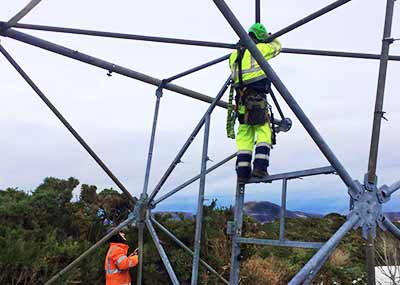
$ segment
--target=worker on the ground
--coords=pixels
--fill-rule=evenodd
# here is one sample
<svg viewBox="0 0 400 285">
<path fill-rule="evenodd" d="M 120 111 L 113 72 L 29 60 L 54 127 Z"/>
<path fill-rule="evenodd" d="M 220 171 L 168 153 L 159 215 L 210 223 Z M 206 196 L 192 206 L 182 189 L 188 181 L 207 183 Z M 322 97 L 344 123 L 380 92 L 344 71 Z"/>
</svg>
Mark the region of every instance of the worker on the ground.
<svg viewBox="0 0 400 285">
<path fill-rule="evenodd" d="M 109 248 L 106 257 L 105 261 L 106 281 L 106 285 L 131 285 L 131 277 L 129 271 L 130 268 L 135 267 L 138 263 L 138 250 L 136 249 L 132 254 L 128 255 L 128 251 L 129 247 L 126 242 L 127 242 L 124 232 L 119 232 L 112 236 L 109 241 Z"/>
<path fill-rule="evenodd" d="M 271 124 L 268 112 L 268 106 L 266 97 L 271 87 L 271 83 L 263 71 L 247 49 L 239 48 L 231 54 L 229 62 L 232 73 L 233 86 L 236 91 L 235 102 L 236 100 L 236 111 L 240 125 L 238 129 L 236 140 L 238 151 L 237 155 L 236 170 L 239 183 L 245 183 L 252 176 L 263 178 L 269 175 L 267 169 L 269 165 L 269 157 L 272 144 L 272 137 Z M 249 34 L 266 60 L 268 60 L 278 55 L 281 50 L 281 43 L 276 39 L 269 43 L 265 43 L 269 34 L 264 25 L 257 23 L 250 27 Z M 252 155 L 255 137 L 256 137 L 255 155 L 253 164 L 253 171 L 251 171 L 251 165 Z"/>
</svg>

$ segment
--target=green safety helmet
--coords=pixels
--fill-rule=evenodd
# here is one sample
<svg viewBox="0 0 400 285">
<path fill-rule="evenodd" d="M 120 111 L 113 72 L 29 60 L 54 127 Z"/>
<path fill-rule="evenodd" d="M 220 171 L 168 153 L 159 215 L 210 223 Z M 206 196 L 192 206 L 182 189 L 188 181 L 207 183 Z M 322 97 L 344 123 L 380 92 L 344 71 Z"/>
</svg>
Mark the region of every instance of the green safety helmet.
<svg viewBox="0 0 400 285">
<path fill-rule="evenodd" d="M 267 30 L 263 24 L 259 23 L 255 23 L 250 27 L 248 31 L 249 33 L 253 33 L 258 40 L 261 41 L 265 41 L 267 37 L 268 33 Z"/>
</svg>

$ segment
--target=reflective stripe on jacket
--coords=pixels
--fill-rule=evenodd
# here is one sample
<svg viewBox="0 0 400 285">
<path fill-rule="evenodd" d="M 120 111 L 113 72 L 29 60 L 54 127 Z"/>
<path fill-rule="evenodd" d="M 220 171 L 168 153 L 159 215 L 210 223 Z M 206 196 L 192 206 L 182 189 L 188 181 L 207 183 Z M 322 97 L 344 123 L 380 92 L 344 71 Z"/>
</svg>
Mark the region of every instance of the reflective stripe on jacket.
<svg viewBox="0 0 400 285">
<path fill-rule="evenodd" d="M 129 247 L 128 245 L 121 243 L 110 243 L 110 246 L 106 256 L 105 262 L 106 280 L 106 285 L 131 285 L 131 278 L 129 272 L 129 268 L 136 266 L 138 262 L 138 256 L 127 256 L 127 254 Z"/>
<path fill-rule="evenodd" d="M 242 74 L 243 84 L 246 85 L 264 78 L 266 78 L 266 76 L 256 61 L 252 56 L 248 49 L 245 50 L 242 60 Z M 281 46 L 280 42 L 275 38 L 271 43 L 258 43 L 257 46 L 260 51 L 266 60 L 268 60 L 278 55 L 281 50 Z M 236 61 L 237 55 L 237 49 L 231 55 L 229 61 L 230 68 L 232 73 L 233 84 L 235 88 L 239 83 L 239 76 L 238 65 Z"/>
</svg>

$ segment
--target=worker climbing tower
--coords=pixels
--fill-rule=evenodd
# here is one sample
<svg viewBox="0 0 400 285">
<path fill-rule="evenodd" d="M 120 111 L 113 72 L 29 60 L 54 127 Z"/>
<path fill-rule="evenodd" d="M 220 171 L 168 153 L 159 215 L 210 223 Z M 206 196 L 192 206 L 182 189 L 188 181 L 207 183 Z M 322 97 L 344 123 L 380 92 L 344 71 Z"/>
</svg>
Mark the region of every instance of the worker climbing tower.
<svg viewBox="0 0 400 285">
<path fill-rule="evenodd" d="M 400 181 L 390 185 L 378 185 L 376 171 L 381 121 L 384 115 L 383 104 L 388 60 L 400 61 L 400 56 L 389 56 L 390 45 L 396 40 L 391 37 L 391 30 L 395 0 L 387 0 L 385 21 L 381 55 L 373 54 L 283 48 L 282 53 L 291 53 L 380 60 L 379 75 L 367 175 L 359 181 L 354 179 L 341 163 L 274 70 L 263 57 L 238 20 L 224 0 L 212 0 L 239 37 L 241 42 L 249 51 L 270 80 L 275 88 L 326 158 L 330 165 L 322 167 L 272 175 L 262 179 L 252 178 L 246 183 L 237 184 L 235 197 L 234 220 L 228 223 L 227 230 L 232 238 L 231 267 L 229 281 L 200 258 L 200 250 L 206 175 L 236 157 L 235 153 L 208 168 L 208 146 L 212 113 L 216 107 L 228 108 L 228 104 L 221 100 L 231 83 L 231 75 L 227 77 L 214 98 L 172 83 L 175 80 L 228 59 L 229 54 L 176 75 L 163 79 L 158 79 L 136 71 L 42 39 L 20 31 L 24 29 L 134 40 L 236 49 L 237 45 L 233 44 L 127 34 L 49 26 L 29 25 L 18 22 L 42 1 L 32 0 L 23 9 L 7 22 L 0 22 L 0 35 L 106 70 L 110 76 L 114 72 L 155 86 L 155 107 L 142 194 L 138 197 L 133 197 L 129 191 L 52 103 L 4 47 L 0 44 L 0 51 L 15 69 L 61 122 L 118 187 L 135 205 L 127 219 L 49 280 L 45 284 L 52 284 L 107 241 L 113 235 L 128 225 L 135 225 L 138 229 L 140 253 L 137 284 L 142 284 L 143 258 L 143 237 L 145 228 L 150 233 L 170 278 L 172 284 L 180 284 L 173 267 L 159 239 L 156 228 L 163 232 L 187 252 L 193 256 L 191 285 L 199 284 L 199 265 L 203 265 L 220 279 L 222 283 L 235 285 L 239 284 L 241 255 L 241 244 L 249 244 L 298 247 L 319 249 L 316 253 L 302 269 L 290 280 L 289 285 L 310 284 L 324 264 L 346 234 L 353 229 L 361 228 L 363 237 L 368 241 L 366 249 L 368 276 L 368 284 L 375 284 L 373 247 L 377 227 L 390 232 L 400 240 L 400 230 L 383 213 L 383 204 L 389 201 L 392 194 L 400 188 Z M 296 178 L 337 173 L 348 190 L 350 205 L 347 220 L 326 243 L 292 241 L 285 239 L 285 227 L 286 197 L 288 182 Z M 208 108 L 195 127 L 155 187 L 149 192 L 149 181 L 160 106 L 164 90 L 169 90 L 210 104 Z M 282 201 L 279 240 L 268 240 L 242 237 L 243 209 L 246 188 L 256 183 L 271 183 L 282 180 Z M 200 181 L 193 251 L 154 218 L 152 212 L 161 202 L 198 180 Z M 204 133 L 200 173 L 162 196 L 158 195 L 166 182 L 195 138 L 202 129 Z M 337 0 L 331 4 L 288 26 L 269 36 L 267 41 L 271 41 L 351 1 L 352 0 Z M 279 131 L 287 131 L 291 128 L 275 99 L 274 101 L 282 119 L 273 121 Z M 256 23 L 261 21 L 261 0 L 255 0 L 256 12 Z M 232 169 L 232 180 L 236 178 Z"/>
</svg>

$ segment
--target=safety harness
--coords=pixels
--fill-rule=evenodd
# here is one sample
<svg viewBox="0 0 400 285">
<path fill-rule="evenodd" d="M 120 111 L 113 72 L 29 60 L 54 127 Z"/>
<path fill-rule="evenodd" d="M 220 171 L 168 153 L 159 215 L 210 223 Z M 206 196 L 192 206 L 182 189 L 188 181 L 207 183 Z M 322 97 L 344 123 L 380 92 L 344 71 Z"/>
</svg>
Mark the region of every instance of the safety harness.
<svg viewBox="0 0 400 285">
<path fill-rule="evenodd" d="M 238 117 L 240 123 L 244 123 L 250 125 L 261 125 L 267 122 L 270 124 L 272 131 L 272 144 L 276 145 L 276 138 L 277 128 L 276 130 L 274 115 L 272 111 L 272 106 L 266 101 L 266 95 L 255 91 L 250 88 L 244 87 L 243 82 L 242 61 L 246 48 L 239 42 L 237 46 L 237 57 L 234 63 L 233 70 L 236 70 L 236 66 L 238 69 L 238 79 L 239 83 L 237 88 L 236 105 L 236 110 L 233 105 L 234 91 L 235 88 L 232 83 L 230 90 L 228 103 L 227 126 L 226 125 L 228 139 L 229 138 L 235 139 L 235 133 L 234 129 L 236 118 Z M 274 94 L 270 86 L 267 94 L 269 93 L 283 121 L 286 120 L 284 115 Z M 246 110 L 244 117 L 240 116 L 238 108 L 241 105 L 245 106 Z"/>
<path fill-rule="evenodd" d="M 236 101 L 236 109 L 234 109 L 233 103 L 234 93 L 234 89 L 235 89 L 233 85 L 234 78 L 232 78 L 232 82 L 231 84 L 228 102 L 227 124 L 226 128 L 227 130 L 227 134 L 228 138 L 235 139 L 235 132 L 234 128 L 236 120 L 238 113 L 238 109 L 237 111 L 238 105 Z M 240 93 L 243 88 L 242 67 L 242 60 L 245 50 L 244 46 L 240 44 L 240 41 L 237 46 L 237 57 L 234 63 L 234 67 L 233 70 L 235 70 L 237 65 L 238 67 L 239 85 L 239 91 Z"/>
</svg>

